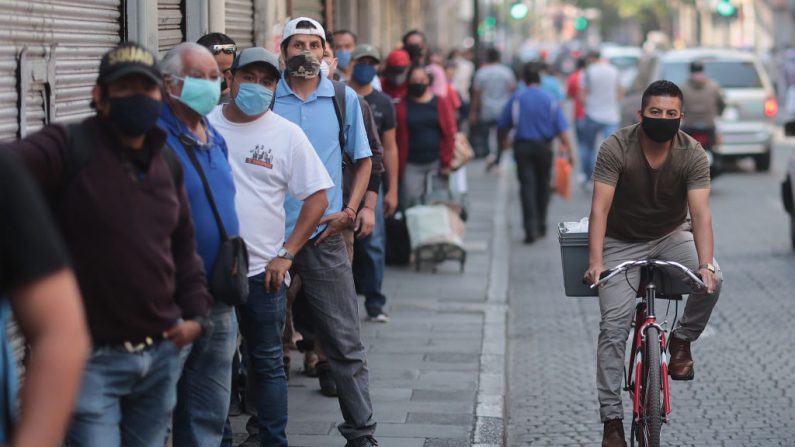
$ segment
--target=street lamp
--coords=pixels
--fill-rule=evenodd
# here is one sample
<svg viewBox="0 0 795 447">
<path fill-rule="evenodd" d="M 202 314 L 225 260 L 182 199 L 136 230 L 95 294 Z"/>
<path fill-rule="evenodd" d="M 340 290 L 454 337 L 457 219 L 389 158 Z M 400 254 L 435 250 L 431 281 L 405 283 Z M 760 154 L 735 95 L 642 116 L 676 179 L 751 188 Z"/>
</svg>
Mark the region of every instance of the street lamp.
<svg viewBox="0 0 795 447">
<path fill-rule="evenodd" d="M 510 9 L 510 15 L 513 19 L 518 20 L 524 19 L 528 15 L 529 9 L 527 5 L 520 1 L 513 4 Z"/>
</svg>

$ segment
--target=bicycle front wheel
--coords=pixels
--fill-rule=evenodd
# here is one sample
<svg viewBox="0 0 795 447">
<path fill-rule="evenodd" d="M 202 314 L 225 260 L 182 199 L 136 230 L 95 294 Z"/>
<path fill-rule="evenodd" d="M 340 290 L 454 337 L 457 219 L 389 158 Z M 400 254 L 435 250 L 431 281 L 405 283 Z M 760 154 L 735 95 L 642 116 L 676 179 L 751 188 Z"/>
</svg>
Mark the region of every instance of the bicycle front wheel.
<svg viewBox="0 0 795 447">
<path fill-rule="evenodd" d="M 644 447 L 658 447 L 660 443 L 660 434 L 663 417 L 662 418 L 661 397 L 662 392 L 661 379 L 661 350 L 659 329 L 651 325 L 646 332 L 646 341 L 644 345 L 644 362 L 643 381 L 641 385 L 641 411 L 639 428 L 638 432 L 639 444 Z"/>
</svg>

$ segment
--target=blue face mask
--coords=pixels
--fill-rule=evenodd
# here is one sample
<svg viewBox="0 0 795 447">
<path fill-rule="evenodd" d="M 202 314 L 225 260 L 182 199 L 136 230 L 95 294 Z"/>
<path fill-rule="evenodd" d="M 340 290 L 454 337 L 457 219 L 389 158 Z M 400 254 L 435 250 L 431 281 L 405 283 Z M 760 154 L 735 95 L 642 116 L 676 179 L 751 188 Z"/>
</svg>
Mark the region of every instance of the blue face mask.
<svg viewBox="0 0 795 447">
<path fill-rule="evenodd" d="M 352 51 L 339 51 L 335 53 L 338 60 L 338 65 L 340 69 L 346 70 L 351 60 Z"/>
<path fill-rule="evenodd" d="M 186 76 L 184 77 L 172 76 L 183 81 L 183 86 L 181 94 L 177 99 L 195 112 L 202 116 L 207 115 L 217 104 L 220 98 L 221 88 L 220 90 L 221 78 L 214 81 Z"/>
<path fill-rule="evenodd" d="M 374 78 L 376 74 L 376 68 L 374 65 L 359 63 L 354 66 L 352 74 L 352 79 L 362 86 L 367 85 L 371 83 Z"/>
<path fill-rule="evenodd" d="M 255 116 L 260 115 L 267 111 L 271 106 L 274 94 L 271 90 L 259 84 L 253 83 L 241 83 L 239 90 L 234 100 L 235 105 L 247 116 Z"/>
</svg>

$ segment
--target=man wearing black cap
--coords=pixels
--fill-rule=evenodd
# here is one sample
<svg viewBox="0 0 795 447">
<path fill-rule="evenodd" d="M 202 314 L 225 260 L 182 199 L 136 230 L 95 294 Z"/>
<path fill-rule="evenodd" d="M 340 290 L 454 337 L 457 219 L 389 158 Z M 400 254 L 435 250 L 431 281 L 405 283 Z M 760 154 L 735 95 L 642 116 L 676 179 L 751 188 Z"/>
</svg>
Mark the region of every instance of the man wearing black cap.
<svg viewBox="0 0 795 447">
<path fill-rule="evenodd" d="M 280 74 L 276 55 L 261 47 L 243 49 L 232 67 L 230 90 L 232 102 L 215 108 L 208 117 L 209 122 L 226 138 L 229 150 L 229 159 L 237 186 L 236 207 L 239 211 L 241 234 L 246 240 L 250 257 L 249 273 L 250 295 L 247 303 L 239 308 L 241 331 L 245 338 L 250 360 L 257 412 L 261 445 L 272 447 L 287 446 L 286 430 L 287 418 L 287 378 L 283 367 L 282 336 L 286 315 L 286 277 L 295 256 L 307 242 L 317 226 L 328 204 L 325 190 L 334 186 L 323 164 L 299 126 L 270 111 Z M 294 232 L 285 240 L 285 222 L 284 201 L 288 191 L 303 203 Z"/>
<path fill-rule="evenodd" d="M 93 345 L 67 439 L 71 446 L 153 446 L 165 440 L 167 423 L 176 400 L 176 385 L 180 370 L 179 351 L 203 333 L 210 301 L 203 269 L 197 254 L 187 195 L 182 183 L 182 170 L 172 154 L 164 148 L 165 134 L 155 127 L 161 107 L 161 74 L 153 54 L 135 43 L 124 43 L 104 55 L 92 96 L 97 114 L 74 126 L 53 125 L 8 146 L 23 160 L 50 200 L 55 218 L 71 256 L 83 298 Z"/>
</svg>

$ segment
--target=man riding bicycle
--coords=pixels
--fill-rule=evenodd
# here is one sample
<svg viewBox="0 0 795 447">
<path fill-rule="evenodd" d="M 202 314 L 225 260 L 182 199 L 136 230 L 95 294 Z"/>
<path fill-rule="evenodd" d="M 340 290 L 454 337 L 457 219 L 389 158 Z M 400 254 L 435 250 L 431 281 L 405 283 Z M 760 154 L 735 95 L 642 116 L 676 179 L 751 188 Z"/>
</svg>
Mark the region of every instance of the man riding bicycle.
<svg viewBox="0 0 795 447">
<path fill-rule="evenodd" d="M 643 94 L 638 124 L 621 129 L 606 140 L 600 148 L 594 173 L 594 189 L 589 224 L 589 266 L 584 278 L 587 283 L 594 284 L 603 271 L 631 259 L 654 258 L 676 261 L 700 273 L 708 291 L 690 294 L 682 317 L 670 337 L 670 377 L 675 380 L 692 380 L 694 372 L 689 344 L 701 334 L 718 299 L 722 277 L 713 260 L 713 235 L 709 203 L 710 183 L 708 159 L 703 148 L 693 139 L 679 129 L 682 113 L 683 98 L 681 90 L 674 83 L 662 80 L 652 83 Z M 599 287 L 601 318 L 597 354 L 597 383 L 601 419 L 604 424 L 602 447 L 625 446 L 621 397 L 626 342 L 631 326 L 640 271 L 634 269 L 627 272 L 627 280 L 613 280 Z M 691 224 L 686 221 L 689 209 Z"/>
<path fill-rule="evenodd" d="M 681 86 L 685 108 L 686 116 L 683 116 L 681 129 L 701 143 L 705 150 L 712 151 L 717 143 L 716 119 L 721 116 L 726 105 L 720 86 L 705 74 L 703 61 L 693 61 L 689 67 L 690 74 L 688 80 Z M 717 160 L 715 170 L 720 163 Z"/>
</svg>

